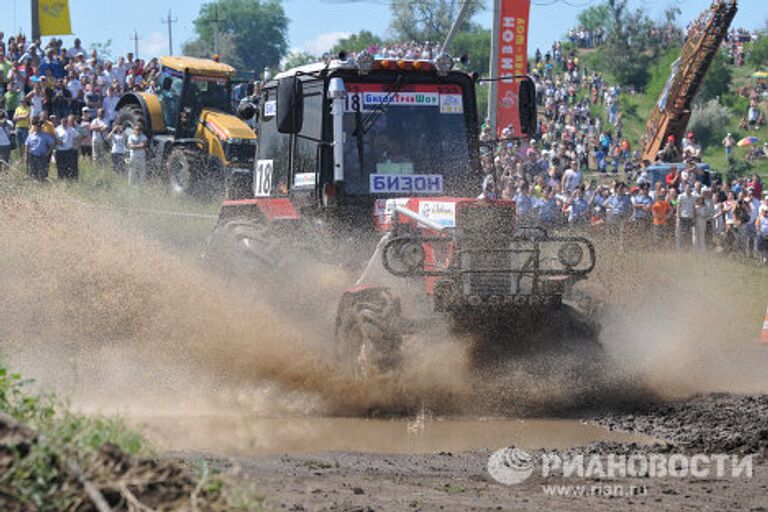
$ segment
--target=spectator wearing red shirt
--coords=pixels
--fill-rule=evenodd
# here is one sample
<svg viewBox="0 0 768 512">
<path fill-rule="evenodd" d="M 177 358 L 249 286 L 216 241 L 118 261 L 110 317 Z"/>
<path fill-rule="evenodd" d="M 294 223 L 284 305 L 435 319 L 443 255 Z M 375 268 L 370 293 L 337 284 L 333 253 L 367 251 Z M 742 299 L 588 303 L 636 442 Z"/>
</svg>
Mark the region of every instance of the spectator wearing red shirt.
<svg viewBox="0 0 768 512">
<path fill-rule="evenodd" d="M 681 177 L 680 176 L 679 170 L 676 166 L 672 166 L 670 170 L 665 179 L 665 182 L 668 188 L 674 188 L 678 189 L 680 184 Z"/>
</svg>

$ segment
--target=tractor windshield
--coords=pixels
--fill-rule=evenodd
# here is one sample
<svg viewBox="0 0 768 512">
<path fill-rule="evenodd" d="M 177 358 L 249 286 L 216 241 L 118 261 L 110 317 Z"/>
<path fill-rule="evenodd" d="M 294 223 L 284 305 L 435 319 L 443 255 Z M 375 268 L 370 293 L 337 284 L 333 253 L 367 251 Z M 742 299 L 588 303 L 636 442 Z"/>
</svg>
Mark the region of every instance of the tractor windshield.
<svg viewBox="0 0 768 512">
<path fill-rule="evenodd" d="M 463 182 L 470 169 L 467 124 L 464 112 L 462 89 L 459 85 L 433 84 L 409 84 L 400 82 L 393 84 L 359 83 L 347 82 L 346 86 L 347 94 L 345 101 L 344 130 L 345 194 L 443 194 L 447 189 L 454 190 Z"/>
<path fill-rule="evenodd" d="M 190 76 L 188 96 L 192 108 L 196 111 L 207 108 L 228 112 L 232 112 L 232 104 L 231 100 L 228 80 L 225 78 L 201 76 Z"/>
</svg>

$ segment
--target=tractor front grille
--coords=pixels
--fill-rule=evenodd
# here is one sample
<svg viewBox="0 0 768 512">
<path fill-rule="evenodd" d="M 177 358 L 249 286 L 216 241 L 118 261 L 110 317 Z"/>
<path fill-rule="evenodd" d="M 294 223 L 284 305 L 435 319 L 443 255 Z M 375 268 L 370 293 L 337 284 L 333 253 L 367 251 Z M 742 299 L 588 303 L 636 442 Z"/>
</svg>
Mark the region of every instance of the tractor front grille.
<svg viewBox="0 0 768 512">
<path fill-rule="evenodd" d="M 503 296 L 513 293 L 512 257 L 508 251 L 514 231 L 515 210 L 513 203 L 499 202 L 490 204 L 478 203 L 463 204 L 459 209 L 457 231 L 457 243 L 461 256 L 462 286 L 464 295 L 475 295 L 485 298 L 495 295 Z M 485 272 L 473 273 L 478 270 Z"/>
<path fill-rule="evenodd" d="M 253 162 L 255 155 L 255 145 L 248 139 L 234 142 L 227 142 L 224 147 L 225 159 L 232 164 L 249 164 Z"/>
</svg>

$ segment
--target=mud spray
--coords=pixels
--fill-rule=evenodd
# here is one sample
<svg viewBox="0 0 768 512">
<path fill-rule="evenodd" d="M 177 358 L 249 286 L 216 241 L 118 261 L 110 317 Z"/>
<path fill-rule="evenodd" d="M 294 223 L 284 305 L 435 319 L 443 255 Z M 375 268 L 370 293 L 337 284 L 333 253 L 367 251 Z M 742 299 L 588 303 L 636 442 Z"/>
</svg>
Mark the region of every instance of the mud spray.
<svg viewBox="0 0 768 512">
<path fill-rule="evenodd" d="M 402 377 L 374 377 L 361 382 L 346 380 L 333 363 L 332 321 L 336 300 L 349 278 L 334 270 L 300 275 L 305 298 L 325 295 L 314 312 L 307 311 L 307 299 L 282 305 L 256 298 L 241 284 L 228 283 L 204 268 L 194 256 L 185 257 L 124 226 L 119 216 L 74 205 L 65 193 L 53 190 L 0 201 L 0 339 L 5 360 L 28 375 L 68 396 L 79 406 L 118 411 L 210 412 L 237 409 L 260 415 L 360 415 L 375 410 L 393 414 L 425 407 L 437 414 L 556 415 L 586 407 L 597 407 L 656 396 L 676 396 L 704 390 L 768 391 L 764 357 L 757 363 L 752 342 L 764 308 L 765 277 L 757 277 L 754 269 L 716 257 L 639 256 L 600 251 L 597 275 L 589 284 L 606 304 L 602 340 L 613 359 L 598 370 L 560 357 L 513 362 L 485 377 L 468 369 L 465 340 L 454 340 L 440 330 L 408 343 L 408 366 Z"/>
</svg>

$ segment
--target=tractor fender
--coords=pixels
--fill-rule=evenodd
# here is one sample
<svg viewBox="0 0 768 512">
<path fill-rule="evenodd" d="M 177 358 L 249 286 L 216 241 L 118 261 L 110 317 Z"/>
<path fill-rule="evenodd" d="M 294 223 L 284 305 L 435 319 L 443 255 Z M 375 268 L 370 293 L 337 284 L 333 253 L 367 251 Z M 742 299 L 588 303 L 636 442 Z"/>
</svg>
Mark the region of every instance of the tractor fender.
<svg viewBox="0 0 768 512">
<path fill-rule="evenodd" d="M 236 217 L 257 218 L 269 222 L 278 221 L 282 224 L 298 222 L 303 218 L 299 212 L 287 197 L 277 198 L 270 198 L 258 198 L 227 200 L 223 201 L 219 216 L 218 222 L 221 223 Z"/>
<path fill-rule="evenodd" d="M 128 104 L 136 105 L 141 109 L 145 124 L 145 131 L 150 136 L 157 133 L 161 133 L 165 131 L 162 109 L 159 98 L 155 95 L 144 93 L 127 93 L 120 98 L 116 107 L 116 112 Z"/>
</svg>

